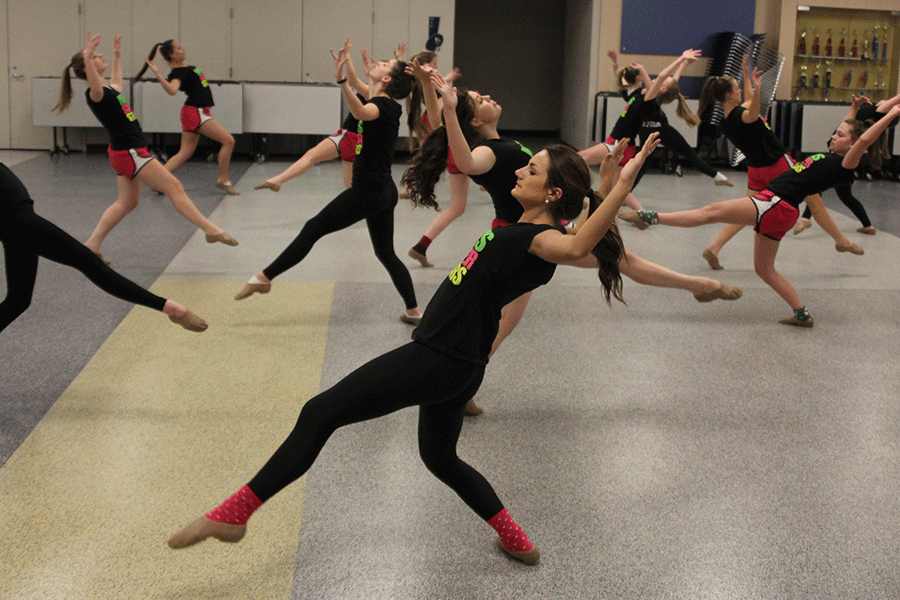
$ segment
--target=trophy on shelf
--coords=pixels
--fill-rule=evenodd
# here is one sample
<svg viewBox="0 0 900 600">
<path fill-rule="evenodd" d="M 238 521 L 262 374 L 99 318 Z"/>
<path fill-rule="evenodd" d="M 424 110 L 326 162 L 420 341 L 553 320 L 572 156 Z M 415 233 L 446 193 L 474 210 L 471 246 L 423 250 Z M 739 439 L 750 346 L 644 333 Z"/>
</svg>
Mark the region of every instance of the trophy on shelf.
<svg viewBox="0 0 900 600">
<path fill-rule="evenodd" d="M 853 37 L 851 45 L 850 56 L 852 58 L 858 58 L 858 47 L 857 32 L 853 31 L 852 35 Z"/>
<path fill-rule="evenodd" d="M 833 64 L 833 60 L 826 60 L 826 68 L 824 76 L 824 88 L 825 100 L 828 101 L 828 94 L 832 87 L 832 72 L 831 65 Z"/>
<path fill-rule="evenodd" d="M 882 56 L 881 60 L 883 61 L 887 60 L 888 44 L 889 38 L 889 34 L 888 32 L 890 24 L 888 21 L 885 21 L 883 25 L 883 29 L 882 52 Z"/>
<path fill-rule="evenodd" d="M 839 57 L 844 57 L 846 53 L 846 47 L 845 42 L 846 34 L 846 30 L 842 29 L 840 34 L 841 36 L 837 51 Z"/>
<path fill-rule="evenodd" d="M 807 82 L 807 66 L 803 64 L 800 68 L 800 73 L 798 77 L 798 82 L 796 88 L 795 99 L 800 101 L 800 91 L 808 89 Z"/>
<path fill-rule="evenodd" d="M 872 42 L 872 60 L 878 60 L 878 32 L 880 25 L 877 21 L 874 26 L 874 30 Z"/>
<path fill-rule="evenodd" d="M 868 74 L 869 74 L 868 70 L 863 70 L 858 80 L 858 86 L 861 91 L 864 90 L 868 82 Z"/>
<path fill-rule="evenodd" d="M 852 80 L 852 70 L 848 68 L 842 79 L 842 87 L 846 89 L 850 88 Z"/>
<path fill-rule="evenodd" d="M 806 30 L 803 30 L 800 35 L 800 38 L 798 43 L 797 52 L 798 55 L 806 55 L 807 52 L 806 47 Z"/>
<path fill-rule="evenodd" d="M 822 63 L 816 64 L 816 69 L 813 75 L 811 89 L 819 89 L 820 75 L 819 69 Z"/>
<path fill-rule="evenodd" d="M 830 27 L 827 31 L 827 36 L 825 48 L 825 57 L 832 57 L 832 30 Z"/>
<path fill-rule="evenodd" d="M 865 61 L 871 59 L 869 52 L 869 41 L 868 36 L 870 32 L 868 30 L 864 32 L 863 49 L 861 59 Z"/>
<path fill-rule="evenodd" d="M 819 43 L 819 30 L 817 27 L 813 32 L 815 37 L 814 37 L 812 45 L 812 50 L 811 54 L 814 56 L 819 56 L 819 50 L 820 52 Z"/>
</svg>

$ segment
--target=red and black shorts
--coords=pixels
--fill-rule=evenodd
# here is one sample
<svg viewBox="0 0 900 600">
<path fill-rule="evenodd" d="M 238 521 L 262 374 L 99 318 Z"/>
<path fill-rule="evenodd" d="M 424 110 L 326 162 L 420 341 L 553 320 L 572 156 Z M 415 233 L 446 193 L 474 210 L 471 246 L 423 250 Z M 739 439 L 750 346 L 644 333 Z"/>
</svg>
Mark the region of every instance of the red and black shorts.
<svg viewBox="0 0 900 600">
<path fill-rule="evenodd" d="M 753 190 L 766 190 L 772 180 L 792 167 L 796 163 L 788 154 L 784 154 L 775 164 L 764 167 L 748 167 L 748 171 L 747 188 Z"/>
<path fill-rule="evenodd" d="M 620 167 L 628 163 L 635 155 L 638 147 L 632 143 L 626 147 L 622 158 L 619 163 Z M 605 144 L 611 153 L 619 141 L 616 140 L 610 136 L 606 139 Z"/>
<path fill-rule="evenodd" d="M 361 150 L 362 146 L 362 135 L 342 128 L 328 138 L 335 144 L 338 150 L 340 159 L 346 162 L 354 162 L 357 155 Z"/>
<path fill-rule="evenodd" d="M 757 223 L 754 230 L 758 233 L 777 241 L 781 240 L 784 236 L 795 224 L 799 216 L 798 208 L 777 196 L 768 189 L 750 198 L 757 207 Z"/>
<path fill-rule="evenodd" d="M 155 159 L 146 147 L 122 150 L 114 150 L 109 145 L 108 150 L 109 160 L 117 175 L 126 177 L 131 181 L 145 165 Z"/>
<path fill-rule="evenodd" d="M 181 108 L 181 123 L 183 132 L 197 133 L 201 125 L 212 118 L 209 107 L 201 108 L 185 105 Z"/>
</svg>

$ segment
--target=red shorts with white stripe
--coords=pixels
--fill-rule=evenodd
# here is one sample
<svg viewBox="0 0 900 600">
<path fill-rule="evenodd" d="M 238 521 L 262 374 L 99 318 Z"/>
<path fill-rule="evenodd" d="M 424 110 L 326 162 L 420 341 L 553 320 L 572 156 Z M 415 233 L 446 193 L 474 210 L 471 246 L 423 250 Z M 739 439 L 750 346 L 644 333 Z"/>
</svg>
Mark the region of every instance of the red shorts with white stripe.
<svg viewBox="0 0 900 600">
<path fill-rule="evenodd" d="M 638 147 L 634 144 L 629 144 L 625 149 L 623 156 L 619 163 L 620 166 L 624 166 L 628 162 L 635 156 Z M 605 143 L 610 153 L 619 142 L 610 136 L 606 139 Z"/>
<path fill-rule="evenodd" d="M 765 167 L 748 167 L 748 174 L 747 185 L 748 189 L 761 191 L 767 189 L 770 182 L 776 177 L 791 168 L 795 162 L 789 155 L 785 154 L 775 164 Z"/>
<path fill-rule="evenodd" d="M 181 108 L 181 118 L 182 130 L 185 132 L 196 133 L 199 129 L 201 125 L 212 118 L 209 107 L 201 108 L 185 105 Z"/>
<path fill-rule="evenodd" d="M 108 155 L 111 163 L 117 175 L 126 177 L 131 181 L 145 165 L 155 159 L 146 147 L 123 150 L 113 150 L 111 146 L 108 149 Z"/>
<path fill-rule="evenodd" d="M 346 162 L 354 162 L 357 155 L 362 147 L 362 135 L 342 128 L 328 138 L 336 145 L 338 150 L 340 159 Z"/>
<path fill-rule="evenodd" d="M 754 230 L 758 233 L 777 241 L 781 240 L 784 236 L 795 224 L 799 216 L 799 209 L 768 190 L 766 190 L 751 198 L 757 209 L 757 224 Z"/>
</svg>

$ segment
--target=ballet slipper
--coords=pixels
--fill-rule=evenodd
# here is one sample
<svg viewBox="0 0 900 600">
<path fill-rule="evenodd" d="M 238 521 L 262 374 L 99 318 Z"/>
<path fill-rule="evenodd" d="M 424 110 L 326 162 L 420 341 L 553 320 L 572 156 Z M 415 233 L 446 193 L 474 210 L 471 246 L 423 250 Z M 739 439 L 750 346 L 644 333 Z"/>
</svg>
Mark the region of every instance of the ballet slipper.
<svg viewBox="0 0 900 600">
<path fill-rule="evenodd" d="M 237 246 L 238 242 L 233 238 L 223 231 L 219 233 L 215 234 L 206 234 L 205 237 L 207 243 L 222 243 L 229 246 Z"/>
<path fill-rule="evenodd" d="M 857 232 L 862 233 L 868 235 L 874 235 L 878 232 L 877 231 L 874 227 L 875 226 L 870 226 L 866 227 L 861 227 L 856 230 Z"/>
<path fill-rule="evenodd" d="M 710 267 L 714 270 L 722 270 L 724 269 L 721 265 L 716 254 L 708 249 L 703 251 L 702 256 L 708 263 Z"/>
<path fill-rule="evenodd" d="M 855 255 L 863 255 L 864 251 L 861 247 L 854 243 L 850 241 L 849 245 L 836 244 L 835 247 L 838 252 L 843 253 L 849 252 Z"/>
<path fill-rule="evenodd" d="M 418 252 L 414 249 L 409 249 L 408 255 L 412 258 L 418 261 L 421 265 L 423 267 L 429 268 L 435 266 L 427 259 L 426 255 Z"/>
<path fill-rule="evenodd" d="M 420 315 L 416 316 L 410 315 L 406 313 L 403 313 L 400 318 L 402 322 L 417 326 L 418 326 L 421 320 L 422 316 Z"/>
<path fill-rule="evenodd" d="M 189 310 L 187 310 L 182 316 L 169 316 L 170 321 L 177 324 L 190 331 L 197 332 L 204 332 L 208 327 L 207 322 Z"/>
<path fill-rule="evenodd" d="M 484 412 L 482 408 L 476 405 L 473 398 L 468 400 L 465 406 L 464 411 L 464 415 L 469 416 L 476 416 L 480 415 Z"/>
<path fill-rule="evenodd" d="M 497 545 L 510 556 L 528 565 L 532 566 L 538 564 L 540 557 L 540 553 L 537 547 L 533 545 L 532 549 L 526 552 L 508 550 L 503 544 L 502 541 L 499 537 L 495 540 Z"/>
<path fill-rule="evenodd" d="M 216 186 L 220 189 L 224 191 L 229 195 L 240 195 L 240 193 L 230 182 L 224 183 L 216 182 Z"/>
<path fill-rule="evenodd" d="M 281 185 L 267 181 L 264 181 L 258 185 L 254 186 L 254 190 L 267 189 L 277 192 L 280 190 Z"/>
<path fill-rule="evenodd" d="M 255 293 L 266 294 L 271 291 L 271 283 L 247 283 L 234 297 L 235 300 L 242 300 L 250 296 Z"/>
<path fill-rule="evenodd" d="M 234 525 L 222 523 L 208 519 L 203 515 L 174 535 L 167 541 L 170 548 L 181 549 L 191 546 L 212 537 L 226 543 L 235 543 L 241 540 L 246 532 L 246 525 Z"/>
<path fill-rule="evenodd" d="M 794 316 L 790 317 L 781 319 L 780 318 L 779 323 L 787 325 L 798 326 L 796 327 L 812 328 L 814 325 L 814 320 L 811 318 L 804 320 L 798 319 Z"/>
<path fill-rule="evenodd" d="M 807 219 L 800 218 L 797 223 L 793 230 L 793 235 L 797 235 L 807 229 L 812 227 L 811 222 Z"/>
<path fill-rule="evenodd" d="M 694 296 L 697 301 L 702 303 L 709 302 L 717 299 L 728 300 L 734 300 L 739 299 L 742 295 L 742 290 L 736 287 L 722 283 L 720 287 L 711 292 L 699 293 L 695 293 Z"/>
<path fill-rule="evenodd" d="M 644 230 L 648 228 L 649 224 L 642 220 L 638 214 L 637 211 L 629 209 L 622 209 L 617 213 L 618 218 L 632 224 L 632 225 L 640 230 Z"/>
</svg>

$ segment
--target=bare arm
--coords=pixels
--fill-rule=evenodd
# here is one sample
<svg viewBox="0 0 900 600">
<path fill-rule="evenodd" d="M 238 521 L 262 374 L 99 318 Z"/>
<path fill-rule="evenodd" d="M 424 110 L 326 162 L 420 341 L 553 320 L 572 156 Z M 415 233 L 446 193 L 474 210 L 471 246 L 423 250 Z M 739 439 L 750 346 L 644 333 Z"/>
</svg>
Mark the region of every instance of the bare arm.
<svg viewBox="0 0 900 600">
<path fill-rule="evenodd" d="M 352 42 L 352 36 L 347 38 L 343 47 L 345 57 L 347 57 L 346 72 L 346 76 L 351 87 L 358 93 L 368 100 L 369 97 L 369 86 L 359 78 L 356 72 L 355 67 L 351 58 Z"/>
<path fill-rule="evenodd" d="M 85 48 L 83 52 L 85 67 L 85 72 L 90 91 L 89 96 L 93 102 L 99 102 L 103 96 L 103 92 L 104 82 L 97 71 L 93 61 L 93 57 L 94 51 L 99 44 L 101 39 L 100 35 L 91 36 L 88 31 Z"/>
<path fill-rule="evenodd" d="M 537 235 L 532 241 L 529 251 L 549 262 L 560 264 L 569 264 L 576 263 L 586 257 L 607 232 L 623 202 L 633 185 L 635 179 L 645 159 L 659 145 L 658 132 L 649 136 L 641 151 L 625 165 L 613 190 L 574 235 L 563 235 L 556 231 L 546 231 Z"/>
<path fill-rule="evenodd" d="M 121 36 L 115 36 L 113 45 L 114 49 L 114 56 L 113 65 L 110 77 L 110 86 L 116 90 L 121 92 L 123 78 L 122 74 L 121 57 Z"/>
<path fill-rule="evenodd" d="M 760 116 L 761 104 L 761 90 L 760 92 L 761 82 L 760 73 L 758 69 L 754 67 L 752 74 L 748 74 L 750 93 L 748 100 L 745 104 L 747 109 L 742 115 L 742 121 L 746 123 L 751 123 L 757 120 Z"/>
<path fill-rule="evenodd" d="M 700 56 L 701 52 L 698 50 L 686 50 L 680 57 L 660 72 L 650 85 L 645 95 L 645 101 L 649 101 L 655 99 L 663 89 L 663 85 L 668 77 L 673 75 L 677 71 L 679 75 L 686 65 L 697 60 Z M 639 65 L 633 64 L 632 66 L 638 67 Z"/>
<path fill-rule="evenodd" d="M 618 71 L 617 54 L 615 50 L 611 50 L 607 52 L 607 56 L 610 58 L 612 65 L 612 69 L 614 77 L 618 76 Z"/>
<path fill-rule="evenodd" d="M 432 70 L 426 66 L 420 64 L 415 60 L 408 65 L 406 71 L 416 77 L 421 84 L 427 113 L 429 116 L 429 132 L 434 130 L 442 125 L 442 106 L 433 85 L 431 81 L 431 77 Z"/>
<path fill-rule="evenodd" d="M 151 59 L 145 58 L 146 63 L 166 92 L 170 95 L 175 95 L 180 89 L 181 79 L 173 79 L 171 82 L 166 80 L 162 75 L 159 69 Z"/>
<path fill-rule="evenodd" d="M 862 156 L 865 151 L 871 144 L 875 142 L 888 126 L 892 122 L 900 115 L 900 106 L 894 106 L 883 118 L 878 121 L 860 136 L 843 158 L 842 165 L 845 169 L 853 169 L 857 167 Z"/>
<path fill-rule="evenodd" d="M 364 104 L 357 96 L 351 87 L 348 80 L 343 74 L 349 59 L 345 56 L 343 48 L 336 55 L 332 49 L 331 53 L 335 61 L 335 70 L 334 72 L 336 80 L 341 81 L 340 87 L 346 101 L 349 109 L 354 118 L 363 121 L 371 121 L 377 119 L 381 113 L 375 104 L 369 103 Z"/>
<path fill-rule="evenodd" d="M 432 73 L 432 83 L 441 93 L 443 100 L 443 118 L 448 137 L 448 142 L 458 169 L 468 175 L 477 175 L 485 173 L 491 169 L 496 161 L 496 157 L 491 149 L 485 146 L 480 146 L 471 150 L 464 136 L 456 114 L 457 98 L 457 89 L 448 85 L 438 73 Z"/>
<path fill-rule="evenodd" d="M 859 109 L 864 102 L 872 103 L 865 95 L 859 96 L 859 97 L 854 94 L 852 97 L 852 101 L 847 113 L 844 118 L 844 120 L 851 120 L 856 119 L 857 114 Z"/>
</svg>

